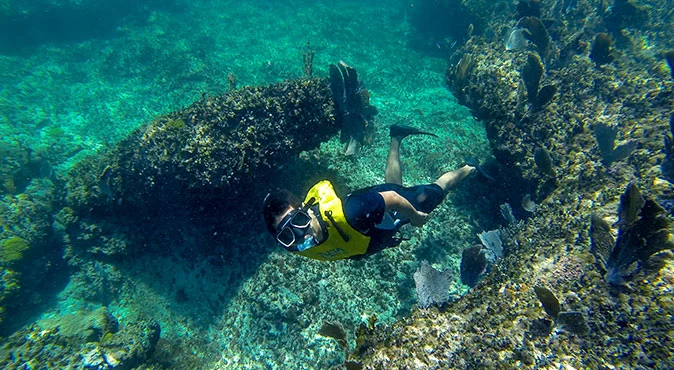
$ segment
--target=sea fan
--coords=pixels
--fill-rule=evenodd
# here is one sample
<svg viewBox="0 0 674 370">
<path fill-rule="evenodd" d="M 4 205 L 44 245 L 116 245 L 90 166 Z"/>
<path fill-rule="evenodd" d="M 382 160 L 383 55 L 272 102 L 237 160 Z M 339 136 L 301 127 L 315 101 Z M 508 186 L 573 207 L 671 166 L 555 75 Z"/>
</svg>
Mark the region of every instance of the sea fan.
<svg viewBox="0 0 674 370">
<path fill-rule="evenodd" d="M 414 277 L 420 308 L 427 308 L 434 304 L 440 306 L 449 301 L 450 297 L 449 290 L 449 285 L 451 281 L 451 271 L 447 270 L 439 271 L 435 269 L 426 261 L 422 261 L 420 268 L 414 273 Z"/>
<path fill-rule="evenodd" d="M 607 273 L 606 278 L 611 285 L 621 285 L 631 278 L 639 267 L 636 263 L 642 263 L 648 260 L 650 256 L 661 251 L 674 248 L 674 244 L 670 239 L 671 222 L 667 217 L 667 213 L 658 203 L 651 199 L 643 197 L 636 185 L 632 183 L 621 197 L 619 213 L 619 222 L 620 228 L 615 246 L 608 257 L 606 264 Z"/>
</svg>

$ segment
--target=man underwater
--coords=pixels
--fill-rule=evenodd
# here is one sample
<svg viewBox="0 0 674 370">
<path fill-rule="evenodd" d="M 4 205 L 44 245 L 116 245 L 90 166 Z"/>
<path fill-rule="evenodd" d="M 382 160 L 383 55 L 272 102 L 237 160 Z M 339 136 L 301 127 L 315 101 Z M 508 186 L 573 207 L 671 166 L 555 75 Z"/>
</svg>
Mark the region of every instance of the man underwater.
<svg viewBox="0 0 674 370">
<path fill-rule="evenodd" d="M 453 189 L 477 169 L 469 164 L 444 174 L 431 184 L 403 187 L 399 153 L 402 140 L 409 135 L 436 135 L 408 126 L 392 125 L 390 129 L 390 142 L 385 171 L 385 183 L 355 191 L 348 195 L 343 203 L 336 194 L 331 183 L 324 179 L 310 189 L 302 204 L 296 196 L 286 189 L 267 194 L 264 200 L 263 214 L 268 230 L 286 250 L 313 259 L 328 261 L 350 258 L 356 259 L 371 255 L 388 247 L 397 246 L 402 240 L 396 236 L 400 227 L 408 223 L 421 228 L 426 222 L 429 214 L 442 202 L 449 191 Z"/>
</svg>

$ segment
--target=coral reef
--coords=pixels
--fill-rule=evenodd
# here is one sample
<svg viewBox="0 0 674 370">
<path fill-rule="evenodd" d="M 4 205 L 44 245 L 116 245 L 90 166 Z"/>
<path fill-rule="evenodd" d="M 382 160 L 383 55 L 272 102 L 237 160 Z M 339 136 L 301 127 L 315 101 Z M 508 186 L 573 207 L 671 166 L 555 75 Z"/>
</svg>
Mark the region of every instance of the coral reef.
<svg viewBox="0 0 674 370">
<path fill-rule="evenodd" d="M 600 219 L 614 218 L 622 190 L 633 182 L 653 199 L 668 196 L 672 185 L 662 178 L 663 139 L 669 131 L 672 86 L 668 74 L 659 74 L 655 81 L 645 65 L 658 69 L 662 63 L 640 43 L 641 38 L 654 37 L 665 50 L 670 49 L 672 30 L 667 30 L 667 15 L 653 10 L 647 14 L 653 28 L 642 27 L 647 10 L 627 1 L 617 1 L 612 8 L 594 8 L 581 1 L 570 11 L 542 2 L 541 18 L 560 17 L 557 27 L 548 29 L 551 40 L 547 57 L 541 57 L 547 79 L 558 89 L 554 99 L 540 109 L 531 109 L 522 103 L 528 90 L 521 81 L 520 73 L 530 57 L 529 50 L 503 50 L 502 42 L 487 34 L 472 36 L 459 51 L 463 59 L 470 58 L 470 67 L 460 71 L 457 64 L 449 64 L 447 83 L 460 101 L 486 122 L 489 141 L 499 163 L 500 203 L 530 194 L 540 205 L 518 228 L 509 228 L 505 255 L 468 294 L 441 311 L 415 311 L 409 318 L 390 326 L 380 325 L 364 335 L 363 342 L 372 343 L 355 357 L 367 368 L 402 367 L 449 368 L 574 367 L 579 368 L 672 366 L 672 341 L 661 341 L 673 327 L 667 318 L 674 313 L 674 306 L 661 303 L 672 299 L 670 285 L 674 268 L 670 252 L 662 251 L 648 269 L 629 270 L 631 279 L 622 280 L 619 292 L 604 277 L 604 271 L 591 250 L 612 251 L 611 234 L 617 232 Z M 638 141 L 619 162 L 605 160 L 604 148 L 598 148 L 594 130 L 600 125 L 614 126 L 609 153 L 614 151 L 614 139 Z M 587 47 L 600 32 L 621 34 L 614 46 L 614 62 L 597 69 Z M 549 310 L 557 316 L 556 324 L 540 315 L 533 288 L 540 285 L 553 287 L 561 308 Z M 652 200 L 644 217 L 658 225 L 653 231 L 660 242 L 670 237 L 663 212 Z M 557 163 L 555 182 L 536 163 L 548 168 L 538 149 L 544 148 Z M 614 267 L 642 259 L 634 253 L 613 252 L 627 258 L 613 257 Z M 486 29 L 509 30 L 511 21 L 497 18 L 487 22 Z M 467 2 L 477 14 L 488 14 L 489 7 L 477 2 Z M 597 24 L 588 30 L 582 20 L 594 17 Z M 644 247 L 645 255 L 661 249 L 664 244 L 657 248 Z M 543 52 L 539 44 L 534 52 Z M 588 218 L 593 218 L 588 231 Z"/>
<path fill-rule="evenodd" d="M 300 74 L 284 61 L 297 61 L 302 50 L 269 35 L 297 36 L 296 28 L 270 23 L 269 32 L 240 33 L 252 20 L 295 19 L 296 7 L 267 2 L 262 10 L 248 2 L 224 5 L 214 18 L 187 9 L 179 21 L 149 7 L 140 21 L 114 28 L 122 41 L 79 42 L 67 51 L 50 44 L 27 63 L 5 62 L 15 79 L 2 76 L 7 93 L 23 99 L 0 99 L 7 136 L 33 137 L 52 151 L 39 160 L 15 145 L 3 164 L 2 241 L 22 237 L 31 247 L 15 267 L 1 271 L 0 310 L 9 302 L 24 308 L 46 302 L 35 288 L 47 265 L 58 266 L 63 253 L 71 279 L 59 295 L 54 314 L 67 320 L 60 330 L 44 321 L 8 337 L 2 353 L 2 367 L 82 368 L 82 358 L 89 367 L 196 368 L 328 368 L 341 365 L 369 368 L 556 368 L 671 367 L 671 330 L 673 264 L 662 251 L 652 263 L 616 289 L 607 282 L 593 249 L 611 250 L 619 196 L 628 183 L 635 180 L 645 196 L 661 202 L 673 198 L 664 145 L 672 102 L 671 75 L 661 55 L 672 48 L 671 3 L 655 0 L 647 8 L 636 2 L 556 1 L 463 1 L 427 1 L 427 5 L 461 5 L 462 22 L 438 24 L 455 30 L 421 37 L 426 49 L 451 60 L 450 85 L 458 99 L 484 120 L 496 159 L 487 164 L 496 181 L 481 178 L 454 192 L 422 231 L 415 231 L 408 242 L 364 261 L 346 261 L 328 266 L 298 260 L 277 251 L 268 237 L 257 234 L 257 194 L 280 184 L 302 192 L 316 180 L 329 177 L 344 191 L 381 182 L 387 135 L 380 126 L 373 145 L 346 160 L 337 138 L 296 156 L 295 148 L 268 165 L 255 166 L 255 149 L 222 167 L 245 179 L 227 184 L 195 172 L 183 171 L 181 148 L 166 146 L 166 159 L 160 150 L 150 151 L 163 171 L 176 169 L 187 178 L 162 177 L 136 150 L 154 148 L 140 141 L 115 142 L 148 118 L 186 104 L 205 92 L 200 108 L 226 98 L 208 98 L 215 91 L 273 82 Z M 485 156 L 483 130 L 437 83 L 445 59 L 421 57 L 403 49 L 408 30 L 390 24 L 403 17 L 389 9 L 357 6 L 358 17 L 347 7 L 329 7 L 334 19 L 315 17 L 310 3 L 300 12 L 310 30 L 294 39 L 301 46 L 309 36 L 317 51 L 315 75 L 327 73 L 325 60 L 356 59 L 380 109 L 378 122 L 407 123 L 439 133 L 440 139 L 405 143 L 404 156 L 407 182 L 427 181 L 469 156 Z M 461 300 L 417 311 L 412 274 L 422 258 L 456 272 L 461 249 L 476 242 L 475 232 L 500 226 L 499 205 L 509 203 L 518 221 L 500 230 L 506 252 Z M 185 144 L 195 126 L 189 117 L 167 114 L 135 132 L 160 141 L 156 149 L 175 140 Z M 533 39 L 515 50 L 504 50 L 503 39 L 524 16 L 537 18 L 549 36 L 547 57 Z M 615 128 L 618 146 L 627 139 L 640 143 L 627 157 L 607 164 L 594 134 L 600 122 Z M 529 101 L 521 73 L 530 52 L 536 54 L 544 69 L 535 101 Z M 614 61 L 598 69 L 588 53 L 596 33 L 612 35 Z M 39 175 L 62 171 L 98 149 L 71 173 L 81 183 L 48 196 L 53 178 Z M 546 315 L 534 293 L 537 286 L 545 286 L 560 299 L 556 323 Z M 55 54 L 86 61 L 87 68 L 39 64 Z M 341 342 L 318 335 L 323 321 L 342 322 Z M 155 183 L 142 183 L 123 176 L 137 167 L 154 176 Z M 161 335 L 151 320 L 142 325 L 126 315 L 137 310 L 161 323 Z M 204 148 L 218 154 L 230 141 L 202 141 Z M 226 133 L 267 142 L 266 131 L 244 135 L 234 128 Z M 243 87 L 232 94 L 245 101 L 256 89 Z M 29 82 L 53 92 L 47 96 L 25 89 Z M 261 188 L 247 183 L 246 176 L 261 172 Z M 447 292 L 465 291 L 454 276 Z M 368 45 L 353 42 L 355 33 L 368 35 Z M 430 11 L 424 17 L 448 18 L 451 13 Z M 28 323 L 15 313 L 5 325 Z M 340 24 L 341 33 L 325 29 L 332 19 Z M 193 182 L 194 188 L 174 189 L 171 184 Z M 19 266 L 36 275 L 24 281 Z M 72 325 L 73 316 L 82 317 L 82 326 Z M 110 90 L 101 93 L 88 79 Z M 138 343 L 137 351 L 120 344 Z M 246 16 L 233 12 L 245 6 Z M 648 27 L 639 21 L 648 13 Z M 126 327 L 136 334 L 124 338 Z"/>
<path fill-rule="evenodd" d="M 65 315 L 54 322 L 44 321 L 18 331 L 9 337 L 6 344 L 0 351 L 0 364 L 5 368 L 65 368 L 132 369 L 150 358 L 159 339 L 160 333 L 159 323 L 151 319 L 139 319 L 119 325 L 117 319 L 110 314 L 105 307 L 91 311 Z"/>
<path fill-rule="evenodd" d="M 54 185 L 51 180 L 37 178 L 29 180 L 21 194 L 3 196 L 0 201 L 0 269 L 2 276 L 2 284 L 0 284 L 0 332 L 7 328 L 3 320 L 3 315 L 14 315 L 20 313 L 31 313 L 38 303 L 43 300 L 43 288 L 47 286 L 52 273 L 57 270 L 62 260 L 62 249 L 55 247 L 57 243 L 51 220 L 54 198 Z M 15 324 L 9 321 L 10 326 Z"/>
<path fill-rule="evenodd" d="M 262 88 L 252 87 L 242 88 L 220 96 L 206 97 L 186 108 L 158 119 L 138 129 L 108 153 L 83 161 L 69 175 L 66 202 L 74 209 L 78 210 L 112 206 L 135 207 L 139 208 L 165 205 L 178 196 L 198 199 L 225 193 L 232 197 L 242 192 L 255 176 L 262 176 L 279 161 L 303 150 L 311 149 L 338 131 L 340 123 L 336 120 L 333 101 L 326 82 L 320 79 L 300 79 Z"/>
</svg>

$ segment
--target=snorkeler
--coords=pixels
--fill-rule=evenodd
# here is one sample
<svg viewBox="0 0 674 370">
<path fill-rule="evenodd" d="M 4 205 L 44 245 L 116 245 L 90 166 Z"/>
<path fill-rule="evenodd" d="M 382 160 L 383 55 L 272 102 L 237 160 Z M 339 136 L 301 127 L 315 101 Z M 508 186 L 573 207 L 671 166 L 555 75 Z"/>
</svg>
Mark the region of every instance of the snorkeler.
<svg viewBox="0 0 674 370">
<path fill-rule="evenodd" d="M 431 184 L 403 187 L 399 153 L 402 140 L 409 135 L 436 135 L 408 126 L 392 125 L 390 129 L 390 142 L 385 171 L 385 183 L 358 190 L 347 195 L 344 204 L 336 194 L 331 183 L 325 179 L 310 188 L 303 203 L 293 194 L 285 189 L 270 193 L 264 199 L 263 214 L 268 230 L 286 250 L 309 258 L 328 261 L 349 258 L 360 258 L 399 244 L 402 240 L 398 235 L 399 228 L 408 223 L 419 228 L 426 223 L 428 216 L 444 199 L 448 192 L 454 188 L 477 169 L 473 166 L 467 165 L 444 174 Z"/>
</svg>

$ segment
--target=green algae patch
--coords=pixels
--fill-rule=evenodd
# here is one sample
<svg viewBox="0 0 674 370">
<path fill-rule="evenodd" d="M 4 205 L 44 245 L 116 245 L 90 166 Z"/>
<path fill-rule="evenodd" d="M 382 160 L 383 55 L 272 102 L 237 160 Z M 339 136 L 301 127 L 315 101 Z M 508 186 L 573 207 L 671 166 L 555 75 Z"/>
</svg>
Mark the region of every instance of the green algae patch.
<svg viewBox="0 0 674 370">
<path fill-rule="evenodd" d="M 25 252 L 30 248 L 30 244 L 26 240 L 22 238 L 17 236 L 13 236 L 3 241 L 0 247 L 0 262 L 4 264 L 11 264 L 21 260 L 23 257 Z"/>
</svg>

